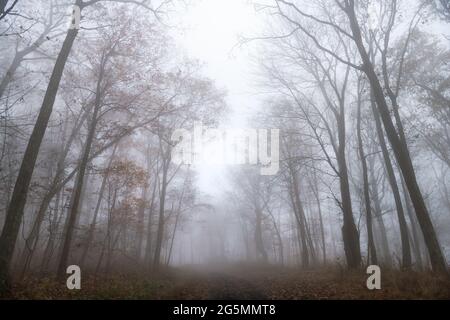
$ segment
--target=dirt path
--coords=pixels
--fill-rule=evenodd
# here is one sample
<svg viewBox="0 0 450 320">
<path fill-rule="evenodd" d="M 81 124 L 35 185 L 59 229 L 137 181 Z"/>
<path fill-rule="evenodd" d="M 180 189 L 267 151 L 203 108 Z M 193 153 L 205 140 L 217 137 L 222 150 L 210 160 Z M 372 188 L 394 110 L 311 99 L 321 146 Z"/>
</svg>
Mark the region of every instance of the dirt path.
<svg viewBox="0 0 450 320">
<path fill-rule="evenodd" d="M 326 270 L 315 270 L 303 271 L 288 269 L 239 270 L 230 269 L 212 272 L 208 271 L 190 271 L 176 281 L 174 286 L 161 295 L 161 299 L 172 299 L 252 300 L 275 300 L 279 299 L 296 300 L 337 299 L 450 299 L 450 282 L 440 279 L 434 278 L 426 274 L 406 273 L 385 274 L 382 281 L 382 289 L 372 291 L 367 289 L 366 284 L 367 276 L 363 273 L 342 273 Z"/>
<path fill-rule="evenodd" d="M 265 300 L 269 298 L 263 293 L 262 287 L 261 289 L 256 284 L 244 279 L 220 273 L 211 273 L 208 277 L 209 286 L 208 291 L 208 299 L 219 300 Z"/>
<path fill-rule="evenodd" d="M 229 274 L 221 272 L 212 272 L 196 273 L 188 272 L 188 274 L 183 276 L 179 279 L 177 284 L 161 295 L 162 299 L 190 299 L 225 300 L 264 300 L 269 299 L 262 288 L 255 282 Z"/>
</svg>

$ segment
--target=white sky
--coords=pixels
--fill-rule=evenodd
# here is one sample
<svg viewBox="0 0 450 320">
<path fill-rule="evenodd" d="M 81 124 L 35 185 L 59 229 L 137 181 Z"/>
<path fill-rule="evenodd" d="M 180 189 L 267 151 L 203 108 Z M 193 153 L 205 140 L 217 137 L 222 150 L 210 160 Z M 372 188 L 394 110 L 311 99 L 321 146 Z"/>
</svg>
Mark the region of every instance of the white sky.
<svg viewBox="0 0 450 320">
<path fill-rule="evenodd" d="M 248 47 L 237 47 L 239 36 L 248 36 L 257 34 L 262 23 L 250 1 L 246 0 L 199 0 L 189 7 L 187 12 L 183 12 L 182 25 L 186 27 L 185 31 L 177 33 L 176 38 L 179 43 L 186 51 L 189 56 L 198 59 L 205 64 L 205 74 L 215 81 L 217 86 L 227 91 L 227 101 L 230 109 L 227 121 L 220 125 L 225 127 L 242 128 L 246 126 L 246 118 L 258 105 L 257 95 L 255 93 L 254 80 L 251 74 L 254 70 L 250 69 L 252 64 Z M 226 184 L 226 167 L 218 165 L 209 165 L 205 164 L 197 167 L 200 191 L 213 195 L 219 195 Z"/>
</svg>

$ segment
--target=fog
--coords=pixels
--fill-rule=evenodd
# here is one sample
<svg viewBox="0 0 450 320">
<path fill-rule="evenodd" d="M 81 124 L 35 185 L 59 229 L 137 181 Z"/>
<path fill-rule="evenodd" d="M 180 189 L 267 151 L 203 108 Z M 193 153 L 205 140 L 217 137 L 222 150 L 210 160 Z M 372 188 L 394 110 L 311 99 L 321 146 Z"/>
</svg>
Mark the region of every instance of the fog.
<svg viewBox="0 0 450 320">
<path fill-rule="evenodd" d="M 272 276 L 293 272 L 301 278 L 314 271 L 319 279 L 328 270 L 361 274 L 370 264 L 397 274 L 447 275 L 450 250 L 450 88 L 449 8 L 445 1 L 424 0 L 360 1 L 204 0 L 180 1 L 61 0 L 41 1 L 2 1 L 0 7 L 0 106 L 0 228 L 0 294 L 11 294 L 11 284 L 24 285 L 31 279 L 63 281 L 68 266 L 75 265 L 91 278 L 133 275 L 154 281 L 166 273 L 183 274 L 198 271 L 202 277 L 212 272 L 249 274 L 260 269 Z"/>
</svg>

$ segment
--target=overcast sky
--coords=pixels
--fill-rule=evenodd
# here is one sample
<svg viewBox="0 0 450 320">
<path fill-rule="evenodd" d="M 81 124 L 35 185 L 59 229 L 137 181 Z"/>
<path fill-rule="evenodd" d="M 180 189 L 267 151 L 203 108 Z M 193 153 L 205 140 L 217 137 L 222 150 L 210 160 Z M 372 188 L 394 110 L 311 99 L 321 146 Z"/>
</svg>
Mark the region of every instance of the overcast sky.
<svg viewBox="0 0 450 320">
<path fill-rule="evenodd" d="M 203 62 L 206 75 L 215 81 L 217 86 L 227 91 L 227 100 L 230 110 L 221 126 L 233 128 L 246 128 L 246 118 L 257 109 L 259 103 L 254 82 L 251 47 L 247 46 L 237 46 L 239 37 L 257 34 L 261 26 L 261 18 L 248 0 L 199 0 L 189 7 L 187 12 L 182 12 L 181 23 L 185 31 L 175 30 L 175 38 L 190 57 L 196 58 Z M 196 168 L 199 175 L 199 186 L 201 191 L 213 195 L 220 195 L 226 185 L 226 167 L 222 166 L 204 164 Z"/>
</svg>

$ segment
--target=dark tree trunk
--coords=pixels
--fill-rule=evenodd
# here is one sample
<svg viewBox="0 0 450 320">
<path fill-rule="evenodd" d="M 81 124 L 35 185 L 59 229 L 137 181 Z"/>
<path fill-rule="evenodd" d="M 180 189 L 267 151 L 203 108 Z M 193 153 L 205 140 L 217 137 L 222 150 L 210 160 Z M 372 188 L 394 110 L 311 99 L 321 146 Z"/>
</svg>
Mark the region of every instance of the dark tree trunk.
<svg viewBox="0 0 450 320">
<path fill-rule="evenodd" d="M 303 205 L 302 205 L 299 193 L 297 175 L 296 171 L 290 167 L 291 174 L 292 184 L 290 192 L 291 199 L 293 206 L 294 214 L 297 221 L 297 224 L 299 228 L 299 247 L 301 251 L 302 261 L 302 265 L 305 269 L 309 267 L 309 251 L 307 241 L 306 229 L 305 225 L 304 212 Z"/>
<path fill-rule="evenodd" d="M 101 107 L 102 93 L 103 95 L 102 84 L 106 60 L 106 56 L 104 53 L 100 66 L 100 71 L 97 83 L 95 99 L 93 112 L 83 153 L 74 188 L 74 195 L 73 202 L 69 211 L 68 222 L 65 235 L 59 264 L 57 272 L 57 277 L 61 280 L 65 276 L 74 229 L 78 218 L 78 213 L 81 202 L 84 180 L 87 167 L 92 144 L 94 140 L 98 118 Z"/>
<path fill-rule="evenodd" d="M 379 194 L 378 184 L 377 180 L 375 176 L 375 158 L 371 157 L 369 163 L 370 183 L 371 187 L 371 191 L 374 208 L 374 215 L 376 219 L 377 223 L 379 227 L 381 243 L 383 255 L 383 260 L 386 265 L 392 268 L 392 259 L 391 254 L 387 232 L 384 221 L 383 216 Z"/>
<path fill-rule="evenodd" d="M 48 125 L 49 119 L 52 112 L 54 103 L 66 62 L 74 42 L 78 33 L 78 29 L 70 29 L 67 34 L 57 58 L 36 123 L 29 140 L 19 171 L 12 196 L 7 210 L 5 223 L 0 238 L 0 294 L 8 290 L 8 279 L 9 269 L 17 238 L 22 220 L 28 192 L 36 161 L 43 138 Z"/>
<path fill-rule="evenodd" d="M 99 194 L 96 206 L 94 210 L 94 215 L 90 226 L 88 231 L 88 235 L 86 241 L 80 261 L 80 266 L 84 266 L 85 260 L 89 251 L 91 245 L 94 238 L 98 215 L 106 188 L 106 184 L 111 166 L 114 159 L 117 148 L 117 143 L 112 152 L 110 159 L 106 168 L 107 172 L 103 176 L 102 182 L 100 187 Z"/>
<path fill-rule="evenodd" d="M 421 227 L 425 242 L 428 250 L 433 271 L 441 273 L 448 274 L 448 268 L 444 257 L 433 225 L 421 191 L 419 187 L 407 144 L 399 135 L 392 121 L 389 109 L 382 87 L 363 42 L 360 27 L 357 20 L 354 8 L 354 3 L 347 7 L 346 13 L 349 18 L 353 37 L 361 57 L 363 64 L 363 70 L 369 80 L 385 129 L 388 138 L 390 142 L 403 176 L 416 212 L 417 218 Z"/>
<path fill-rule="evenodd" d="M 56 172 L 48 188 L 48 189 L 41 202 L 36 216 L 34 220 L 32 228 L 25 241 L 25 247 L 22 253 L 21 260 L 21 265 L 24 265 L 23 273 L 26 273 L 27 261 L 31 260 L 37 243 L 37 239 L 48 208 L 54 196 L 57 195 L 69 180 L 71 176 L 70 174 L 64 181 L 61 181 L 63 177 L 65 168 L 64 167 L 67 155 L 71 148 L 71 146 L 80 128 L 83 124 L 86 118 L 86 114 L 84 111 L 79 117 L 65 145 L 62 144 L 56 167 Z M 64 130 L 64 135 L 65 137 L 66 128 Z"/>
<path fill-rule="evenodd" d="M 424 268 L 424 263 L 422 257 L 422 252 L 421 248 L 422 240 L 419 233 L 420 231 L 417 230 L 417 222 L 414 216 L 413 210 L 408 193 L 407 189 L 404 183 L 403 179 L 401 179 L 401 182 L 404 200 L 406 211 L 409 217 L 411 228 L 412 239 L 414 243 L 413 247 L 416 259 L 417 266 L 420 270 Z"/>
<path fill-rule="evenodd" d="M 271 210 L 267 209 L 271 218 L 273 222 L 274 227 L 278 243 L 280 257 L 280 261 L 281 265 L 284 265 L 284 249 L 282 237 L 281 233 L 276 221 L 275 217 L 272 213 Z M 275 251 L 275 246 L 274 249 Z"/>
<path fill-rule="evenodd" d="M 49 228 L 49 237 L 45 249 L 42 259 L 40 268 L 41 274 L 48 270 L 51 258 L 53 255 L 55 247 L 56 234 L 58 230 L 64 215 L 64 209 L 66 204 L 70 197 L 67 197 L 66 201 L 63 201 L 58 213 L 54 215 Z M 64 193 L 63 191 L 60 191 L 61 197 L 63 197 Z"/>
<path fill-rule="evenodd" d="M 399 223 L 400 230 L 400 234 L 402 246 L 402 268 L 407 269 L 411 268 L 411 252 L 409 240 L 408 230 L 400 194 L 396 178 L 382 129 L 382 126 L 380 117 L 374 101 L 371 99 L 372 112 L 374 116 L 378 138 L 382 152 L 386 171 L 387 172 L 388 178 L 394 198 L 396 206 L 397 215 Z"/>
<path fill-rule="evenodd" d="M 337 156 L 339 171 L 339 177 L 341 197 L 341 202 L 343 214 L 343 223 L 342 230 L 345 254 L 348 266 L 351 269 L 359 268 L 361 265 L 361 258 L 359 234 L 354 221 L 351 199 L 348 171 L 346 160 L 345 147 L 346 140 L 345 125 L 345 114 L 342 110 L 343 106 L 341 106 L 340 116 L 338 120 L 338 126 L 339 144 Z"/>
<path fill-rule="evenodd" d="M 160 262 L 164 231 L 165 223 L 165 202 L 167 187 L 167 177 L 170 164 L 170 148 L 168 148 L 166 155 L 163 160 L 162 182 L 161 185 L 160 204 L 158 222 L 158 227 L 156 240 L 155 247 L 155 251 L 153 263 L 155 270 L 159 268 Z"/>
<path fill-rule="evenodd" d="M 369 188 L 369 182 L 367 165 L 363 142 L 362 138 L 361 125 L 361 112 L 362 104 L 360 94 L 358 97 L 357 124 L 357 134 L 359 154 L 360 159 L 362 167 L 363 183 L 363 187 L 364 199 L 366 215 L 366 222 L 368 238 L 368 263 L 371 264 L 378 265 L 378 262 L 376 250 L 373 233 L 372 220 L 371 204 Z"/>
<path fill-rule="evenodd" d="M 262 211 L 258 204 L 255 210 L 255 230 L 254 237 L 256 250 L 258 257 L 257 255 L 258 260 L 263 260 L 261 261 L 265 263 L 269 260 L 268 259 L 267 253 L 264 247 L 263 239 L 262 234 Z"/>
<path fill-rule="evenodd" d="M 9 12 L 15 7 L 18 2 L 18 0 L 12 0 L 10 6 L 8 7 L 6 7 L 8 2 L 8 0 L 0 0 L 0 20 L 1 20 L 6 17 Z"/>
<path fill-rule="evenodd" d="M 181 210 L 178 210 L 177 214 L 176 215 L 174 227 L 172 234 L 172 237 L 171 237 L 169 250 L 166 261 L 166 266 L 168 266 L 170 265 L 171 255 L 172 257 L 173 246 L 175 239 L 177 229 L 179 221 L 180 216 L 181 214 Z"/>
<path fill-rule="evenodd" d="M 141 260 L 141 255 L 144 238 L 144 227 L 145 211 L 147 207 L 148 189 L 148 185 L 146 184 L 143 189 L 142 194 L 141 202 L 139 207 L 138 214 L 137 219 L 138 217 L 137 234 L 136 255 L 137 260 L 140 262 Z"/>
<path fill-rule="evenodd" d="M 322 248 L 323 263 L 326 264 L 326 248 L 325 233 L 323 221 L 322 208 L 320 198 L 318 183 L 317 176 L 315 168 L 313 168 L 313 191 L 317 206 L 319 218 L 321 236 Z"/>
<path fill-rule="evenodd" d="M 146 242 L 145 255 L 144 260 L 145 266 L 150 267 L 152 264 L 151 258 L 152 256 L 152 239 L 153 235 L 152 230 L 153 219 L 155 199 L 156 195 L 157 182 L 155 178 L 153 188 L 152 195 L 150 203 L 148 218 L 147 225 L 147 233 Z"/>
</svg>

